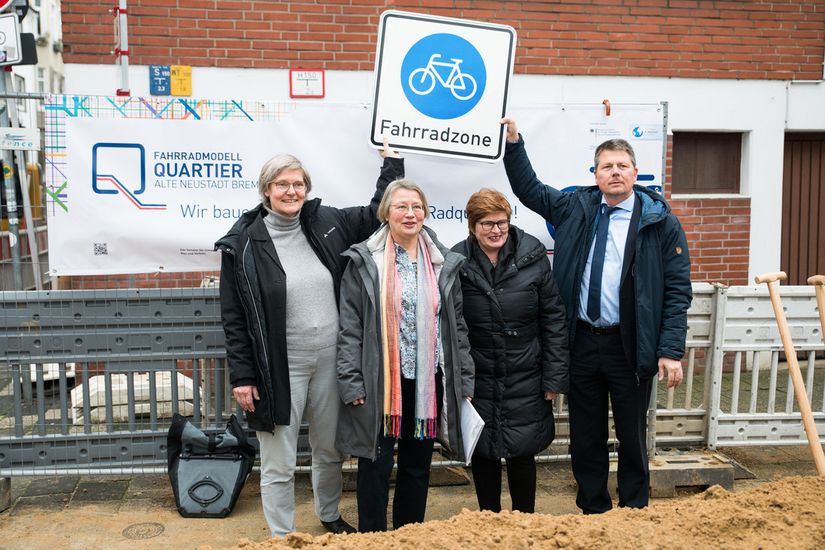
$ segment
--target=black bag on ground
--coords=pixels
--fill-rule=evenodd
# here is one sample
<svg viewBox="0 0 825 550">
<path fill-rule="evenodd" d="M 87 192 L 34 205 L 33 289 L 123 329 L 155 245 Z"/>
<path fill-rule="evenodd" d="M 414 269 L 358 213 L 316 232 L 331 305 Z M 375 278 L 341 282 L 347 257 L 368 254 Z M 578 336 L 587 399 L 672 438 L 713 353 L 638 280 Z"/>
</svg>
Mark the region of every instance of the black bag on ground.
<svg viewBox="0 0 825 550">
<path fill-rule="evenodd" d="M 206 434 L 189 422 L 187 418 L 175 413 L 167 438 L 168 471 L 178 511 L 184 517 L 222 518 L 230 514 L 253 465 L 256 453 L 254 446 L 248 442 L 246 434 L 235 416 L 230 417 L 225 432 L 216 434 Z"/>
</svg>

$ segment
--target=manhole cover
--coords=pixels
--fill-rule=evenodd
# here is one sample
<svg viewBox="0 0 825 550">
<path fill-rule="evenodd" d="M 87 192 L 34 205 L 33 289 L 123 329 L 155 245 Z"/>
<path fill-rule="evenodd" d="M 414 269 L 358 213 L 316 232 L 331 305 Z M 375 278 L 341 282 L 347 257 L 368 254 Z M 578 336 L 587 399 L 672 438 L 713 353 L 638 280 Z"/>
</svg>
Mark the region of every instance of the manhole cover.
<svg viewBox="0 0 825 550">
<path fill-rule="evenodd" d="M 122 535 L 127 539 L 138 540 L 149 539 L 157 536 L 164 532 L 164 527 L 162 524 L 154 522 L 147 522 L 145 523 L 138 523 L 129 526 L 122 531 Z"/>
</svg>

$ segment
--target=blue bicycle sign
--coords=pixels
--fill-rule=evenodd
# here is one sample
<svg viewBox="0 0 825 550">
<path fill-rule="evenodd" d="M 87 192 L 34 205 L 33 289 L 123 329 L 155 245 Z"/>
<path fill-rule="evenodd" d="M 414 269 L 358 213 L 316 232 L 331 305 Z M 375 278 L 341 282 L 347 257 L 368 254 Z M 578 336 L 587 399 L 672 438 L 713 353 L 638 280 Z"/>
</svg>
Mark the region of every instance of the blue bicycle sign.
<svg viewBox="0 0 825 550">
<path fill-rule="evenodd" d="M 433 53 L 427 66 L 414 70 L 409 76 L 409 88 L 418 95 L 428 95 L 434 90 L 436 83 L 449 90 L 456 99 L 463 101 L 471 99 L 477 91 L 477 82 L 472 76 L 461 72 L 460 65 L 463 60 L 454 58 L 448 63 L 436 60 L 441 58 L 441 54 Z M 437 67 L 445 67 L 451 69 L 446 79 L 438 71 Z"/>
<path fill-rule="evenodd" d="M 439 119 L 453 119 L 468 113 L 476 105 L 483 95 L 487 77 L 485 64 L 477 49 L 465 39 L 454 34 L 438 33 L 424 37 L 413 45 L 406 54 L 402 63 L 401 72 L 402 87 L 406 97 L 415 109 L 427 116 Z"/>
</svg>

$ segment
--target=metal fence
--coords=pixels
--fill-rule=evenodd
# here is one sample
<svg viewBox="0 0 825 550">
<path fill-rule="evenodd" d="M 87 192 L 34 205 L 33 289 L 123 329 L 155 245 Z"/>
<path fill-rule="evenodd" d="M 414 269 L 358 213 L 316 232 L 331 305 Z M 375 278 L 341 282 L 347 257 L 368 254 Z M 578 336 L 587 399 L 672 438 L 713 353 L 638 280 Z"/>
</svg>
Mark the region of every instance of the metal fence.
<svg viewBox="0 0 825 550">
<path fill-rule="evenodd" d="M 217 288 L 181 289 L 0 292 L 0 443 L 0 477 L 13 475 L 75 473 L 156 473 L 165 471 L 166 434 L 174 411 L 188 416 L 203 430 L 223 430 L 229 415 L 239 412 L 231 396 L 224 353 Z M 797 410 L 766 288 L 714 286 L 703 283 L 694 285 L 694 300 L 689 312 L 685 382 L 676 390 L 667 390 L 661 383 L 655 392 L 650 417 L 651 446 L 666 447 L 803 443 L 807 440 Z M 816 359 L 824 348 L 812 287 L 780 287 L 793 336 L 804 357 L 806 383 L 820 434 L 825 431 L 825 361 Z M 538 459 L 553 460 L 566 457 L 569 436 L 564 398 L 556 403 L 557 440 Z M 299 445 L 301 469 L 306 468 L 307 447 L 305 432 Z M 445 460 L 435 460 L 434 466 L 452 464 Z"/>
</svg>

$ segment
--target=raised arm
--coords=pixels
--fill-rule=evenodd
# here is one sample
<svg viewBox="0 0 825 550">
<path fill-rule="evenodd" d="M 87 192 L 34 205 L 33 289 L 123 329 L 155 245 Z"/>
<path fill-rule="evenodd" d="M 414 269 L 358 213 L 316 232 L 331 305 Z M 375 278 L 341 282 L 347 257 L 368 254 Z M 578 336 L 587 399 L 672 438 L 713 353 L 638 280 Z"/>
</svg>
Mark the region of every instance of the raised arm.
<svg viewBox="0 0 825 550">
<path fill-rule="evenodd" d="M 564 215 L 564 211 L 572 198 L 572 194 L 562 192 L 541 182 L 533 169 L 525 149 L 524 141 L 518 132 L 516 124 L 513 119 L 506 117 L 500 121 L 507 127 L 507 143 L 505 148 L 504 163 L 505 170 L 512 189 L 520 202 L 552 223 L 557 225 Z"/>
<path fill-rule="evenodd" d="M 385 146 L 379 153 L 383 159 L 381 170 L 376 185 L 376 190 L 368 206 L 354 207 L 345 208 L 341 211 L 345 222 L 353 233 L 353 244 L 367 239 L 380 225 L 377 216 L 378 207 L 388 185 L 397 179 L 401 179 L 405 176 L 404 161 L 399 154 L 388 147 L 385 140 Z"/>
</svg>

